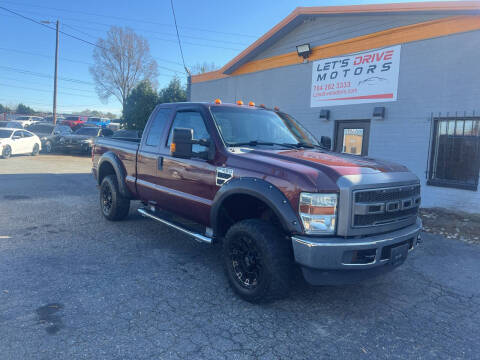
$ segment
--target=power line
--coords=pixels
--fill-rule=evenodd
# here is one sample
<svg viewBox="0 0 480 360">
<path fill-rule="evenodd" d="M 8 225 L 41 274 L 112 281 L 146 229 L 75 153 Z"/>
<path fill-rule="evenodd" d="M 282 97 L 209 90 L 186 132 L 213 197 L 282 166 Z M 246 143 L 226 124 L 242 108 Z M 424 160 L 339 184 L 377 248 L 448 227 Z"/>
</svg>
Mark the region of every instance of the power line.
<svg viewBox="0 0 480 360">
<path fill-rule="evenodd" d="M 13 52 L 25 54 L 42 57 L 51 59 L 54 58 L 53 56 L 32 52 L 16 49 L 6 48 L 0 47 L 0 50 Z M 89 65 L 94 65 L 91 63 L 85 62 L 83 61 L 70 59 L 62 57 L 58 58 L 61 59 L 65 61 L 79 63 Z"/>
<path fill-rule="evenodd" d="M 14 4 L 17 6 L 23 6 L 41 8 L 50 10 L 54 10 L 62 12 L 82 14 L 90 16 L 105 18 L 109 18 L 118 20 L 127 21 L 138 23 L 149 23 L 155 25 L 168 26 L 172 26 L 171 24 L 167 24 L 149 20 L 123 17 L 116 16 L 104 14 L 92 13 L 81 11 L 76 10 L 66 9 L 44 6 L 28 3 L 22 3 L 5 0 L 3 2 Z M 189 29 L 193 30 L 234 36 L 238 36 L 256 38 L 259 36 L 248 34 L 237 33 L 231 32 L 225 32 L 214 30 L 202 28 L 186 26 L 180 26 L 180 28 Z"/>
<path fill-rule="evenodd" d="M 25 81 L 22 81 L 17 78 L 6 77 L 2 75 L 1 77 L 0 75 L 0 80 L 7 80 L 17 82 L 15 83 L 25 84 Z M 92 93 L 92 92 L 91 88 L 90 90 L 75 88 L 66 87 L 62 86 L 62 89 L 69 90 L 78 91 L 83 92 Z M 41 86 L 45 86 L 45 83 L 41 82 L 33 82 L 29 80 L 28 83 L 29 84 L 37 85 Z"/>
<path fill-rule="evenodd" d="M 48 78 L 53 78 L 53 76 L 47 74 L 35 72 L 27 70 L 10 67 L 0 65 L 0 69 L 4 69 L 10 71 L 26 74 L 39 77 Z M 88 85 L 95 85 L 95 84 L 81 80 L 77 79 L 71 78 L 58 77 L 59 80 L 65 81 Z"/>
<path fill-rule="evenodd" d="M 36 91 L 43 92 L 51 93 L 51 91 L 49 90 L 33 88 L 21 86 L 14 85 L 8 84 L 0 83 L 0 85 L 16 88 L 30 90 Z M 59 92 L 59 94 L 66 95 L 78 96 L 80 97 L 93 98 L 91 97 L 98 98 L 95 96 L 91 96 L 79 94 L 64 92 Z"/>
<path fill-rule="evenodd" d="M 241 51 L 241 49 L 221 46 L 215 45 L 203 44 L 191 42 L 183 42 L 186 44 L 203 47 L 211 48 L 215 48 L 224 50 L 237 51 L 235 52 Z M 59 32 L 63 34 L 74 38 L 80 41 L 82 41 L 94 46 L 102 48 L 102 47 L 98 45 L 73 35 L 60 30 Z M 176 40 L 160 38 L 151 36 L 155 39 L 166 42 L 177 42 Z M 54 28 L 45 25 L 25 16 L 19 15 L 31 21 L 33 21 L 54 30 Z M 159 33 L 152 31 L 140 30 L 137 28 L 131 28 L 134 30 L 147 33 Z M 97 23 L 106 26 L 115 26 L 117 25 Z M 203 40 L 210 41 L 214 41 L 216 40 L 205 39 Z M 71 19 L 68 21 L 79 21 L 75 20 Z M 91 38 L 95 36 L 89 35 Z M 31 13 L 31 11 L 25 11 Z M 177 35 L 172 35 L 175 36 Z M 162 60 L 165 61 L 167 60 Z"/>
<path fill-rule="evenodd" d="M 181 42 L 177 25 L 175 13 L 174 9 L 173 0 L 171 0 L 171 5 L 174 21 L 177 37 L 181 55 L 182 60 L 185 70 L 189 75 L 190 73 L 186 66 L 182 48 Z"/>
<path fill-rule="evenodd" d="M 4 10 L 17 16 L 25 19 L 45 27 L 56 31 L 56 29 L 36 20 L 18 13 L 14 11 L 8 9 L 4 7 L 0 6 L 0 9 Z M 98 47 L 104 49 L 104 48 L 100 46 L 89 41 L 83 39 L 71 34 L 67 33 L 63 31 L 59 30 L 60 33 L 64 35 L 72 38 L 82 42 L 86 43 L 95 47 Z"/>
</svg>

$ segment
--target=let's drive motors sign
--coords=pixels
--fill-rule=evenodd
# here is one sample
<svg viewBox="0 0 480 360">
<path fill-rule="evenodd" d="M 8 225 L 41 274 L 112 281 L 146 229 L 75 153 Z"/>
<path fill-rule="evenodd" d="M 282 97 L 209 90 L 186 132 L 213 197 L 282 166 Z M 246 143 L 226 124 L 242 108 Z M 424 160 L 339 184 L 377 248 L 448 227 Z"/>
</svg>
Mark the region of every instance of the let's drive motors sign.
<svg viewBox="0 0 480 360">
<path fill-rule="evenodd" d="M 391 101 L 397 101 L 397 92 L 401 45 L 338 57 L 313 61 L 311 99 L 311 107 L 321 107 Z"/>
</svg>

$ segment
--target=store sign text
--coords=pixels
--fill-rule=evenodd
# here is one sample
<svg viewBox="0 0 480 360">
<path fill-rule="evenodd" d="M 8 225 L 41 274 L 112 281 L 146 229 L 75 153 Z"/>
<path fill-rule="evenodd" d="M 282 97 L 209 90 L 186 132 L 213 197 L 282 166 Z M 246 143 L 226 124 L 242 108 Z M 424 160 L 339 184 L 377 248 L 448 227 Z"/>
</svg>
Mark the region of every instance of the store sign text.
<svg viewBox="0 0 480 360">
<path fill-rule="evenodd" d="M 397 91 L 400 55 L 400 45 L 388 48 L 381 49 L 359 54 L 320 60 L 313 62 L 311 98 L 311 107 L 320 107 L 386 101 L 396 101 Z"/>
</svg>

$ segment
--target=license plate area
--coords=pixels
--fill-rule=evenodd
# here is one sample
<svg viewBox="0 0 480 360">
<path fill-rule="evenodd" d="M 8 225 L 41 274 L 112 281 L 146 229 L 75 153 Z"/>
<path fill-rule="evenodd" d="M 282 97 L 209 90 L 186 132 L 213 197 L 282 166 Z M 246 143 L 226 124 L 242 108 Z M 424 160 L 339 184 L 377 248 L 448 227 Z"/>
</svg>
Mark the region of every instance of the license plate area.
<svg viewBox="0 0 480 360">
<path fill-rule="evenodd" d="M 397 246 L 393 247 L 392 246 L 390 253 L 390 263 L 394 266 L 400 265 L 404 262 L 408 255 L 409 244 L 408 243 Z"/>
</svg>

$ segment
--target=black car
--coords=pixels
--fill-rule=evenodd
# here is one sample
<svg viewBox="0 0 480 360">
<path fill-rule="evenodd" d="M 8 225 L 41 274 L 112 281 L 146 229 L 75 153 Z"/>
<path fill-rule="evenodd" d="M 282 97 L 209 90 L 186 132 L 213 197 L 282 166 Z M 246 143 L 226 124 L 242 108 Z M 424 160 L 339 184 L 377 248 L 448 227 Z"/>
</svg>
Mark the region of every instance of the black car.
<svg viewBox="0 0 480 360">
<path fill-rule="evenodd" d="M 63 136 L 59 139 L 58 146 L 59 151 L 76 151 L 84 153 L 90 152 L 95 139 L 95 138 L 100 137 L 110 137 L 113 135 L 113 131 L 109 129 L 93 126 L 84 126 L 69 135 Z"/>
<path fill-rule="evenodd" d="M 72 131 L 69 126 L 61 125 L 54 125 L 50 123 L 38 123 L 28 126 L 27 130 L 33 133 L 39 137 L 42 143 L 42 151 L 49 153 L 57 149 L 58 144 L 59 140 L 62 136 L 66 136 L 72 133 Z"/>
<path fill-rule="evenodd" d="M 23 127 L 21 123 L 20 122 L 12 121 L 0 121 L 0 127 L 3 128 L 14 128 L 23 129 Z"/>
<path fill-rule="evenodd" d="M 139 130 L 127 129 L 122 129 L 114 132 L 112 138 L 130 140 L 134 141 L 136 139 L 140 139 L 141 137 L 141 133 L 143 133 Z"/>
</svg>

